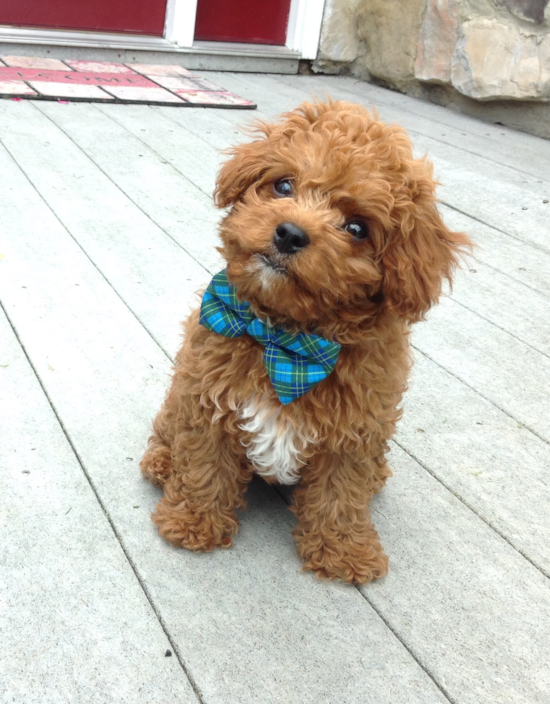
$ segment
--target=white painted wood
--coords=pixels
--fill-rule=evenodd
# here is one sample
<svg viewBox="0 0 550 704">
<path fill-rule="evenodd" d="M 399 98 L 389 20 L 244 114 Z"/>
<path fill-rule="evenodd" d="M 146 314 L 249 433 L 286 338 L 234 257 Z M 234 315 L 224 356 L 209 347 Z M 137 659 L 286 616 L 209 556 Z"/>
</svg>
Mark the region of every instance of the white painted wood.
<svg viewBox="0 0 550 704">
<path fill-rule="evenodd" d="M 438 194 L 441 201 L 521 240 L 535 245 L 550 254 L 550 244 L 549 240 L 550 226 L 548 203 L 544 203 L 550 194 L 550 185 L 505 166 L 463 152 L 425 137 L 415 136 L 414 141 L 419 156 L 429 150 L 429 155 L 435 167 L 435 176 L 441 183 Z"/>
<path fill-rule="evenodd" d="M 550 298 L 531 289 L 479 261 L 475 260 L 456 274 L 451 298 L 479 316 L 504 330 L 544 355 L 550 358 Z"/>
<path fill-rule="evenodd" d="M 249 122 L 250 118 L 255 119 L 260 113 L 256 110 L 244 113 L 244 111 L 199 109 L 195 110 L 177 111 L 169 109 L 165 111 L 163 107 L 152 107 L 151 111 L 162 115 L 183 128 L 180 132 L 194 135 L 213 147 L 218 154 L 219 160 L 224 158 L 221 151 L 229 146 L 247 138 L 242 131 L 242 127 Z M 207 76 L 212 81 L 210 71 Z M 223 74 L 215 74 L 220 76 L 223 82 Z M 220 84 L 225 88 L 224 83 Z"/>
<path fill-rule="evenodd" d="M 478 246 L 475 251 L 475 260 L 481 261 L 520 283 L 547 296 L 550 296 L 550 255 L 533 246 L 503 232 L 490 227 L 459 212 L 444 205 L 440 205 L 440 210 L 448 226 L 459 231 L 464 231 L 470 234 Z M 528 294 L 523 294 L 526 302 L 530 299 Z"/>
<path fill-rule="evenodd" d="M 181 47 L 191 47 L 193 43 L 197 3 L 197 0 L 168 0 L 167 4 L 165 30 L 164 37 L 169 41 Z"/>
<path fill-rule="evenodd" d="M 98 104 L 98 109 L 150 148 L 166 163 L 170 164 L 189 181 L 202 191 L 209 201 L 208 209 L 214 214 L 210 198 L 215 186 L 215 174 L 222 158 L 217 149 L 211 147 L 200 135 L 192 134 L 179 128 L 179 123 L 168 119 L 161 113 L 152 110 L 148 112 L 144 111 L 138 106 L 111 106 L 116 109 L 103 111 Z M 194 109 L 186 109 L 185 113 L 198 111 Z M 183 116 L 184 124 L 189 117 Z M 201 110 L 203 114 L 212 111 Z M 127 111 L 126 107 L 135 108 Z M 197 119 L 202 120 L 200 114 Z"/>
<path fill-rule="evenodd" d="M 316 58 L 318 50 L 325 0 L 291 0 L 290 10 L 288 22 L 286 46 L 291 49 L 300 51 L 301 58 L 312 60 Z"/>
<path fill-rule="evenodd" d="M 11 265 L 0 281 L 0 297 L 19 332 L 30 357 L 128 551 L 204 700 L 213 704 L 257 704 L 258 699 L 329 704 L 342 695 L 349 704 L 363 704 L 366 698 L 374 704 L 443 704 L 447 699 L 355 589 L 322 582 L 302 573 L 290 533 L 294 519 L 274 490 L 258 482 L 249 493 L 249 508 L 242 518 L 242 528 L 234 549 L 203 555 L 175 549 L 160 540 L 148 517 L 160 493 L 138 476 L 137 461 L 145 443 L 150 420 L 165 393 L 169 361 L 17 170 L 4 151 L 0 150 L 0 178 L 10 196 L 3 203 L 3 216 L 10 225 L 10 240 L 4 263 Z"/>
</svg>

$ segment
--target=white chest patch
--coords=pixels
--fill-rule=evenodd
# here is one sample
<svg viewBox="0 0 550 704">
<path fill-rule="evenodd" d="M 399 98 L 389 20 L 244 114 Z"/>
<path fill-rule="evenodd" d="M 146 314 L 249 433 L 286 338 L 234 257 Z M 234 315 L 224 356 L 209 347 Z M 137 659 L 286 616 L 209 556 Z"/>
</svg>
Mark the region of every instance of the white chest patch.
<svg viewBox="0 0 550 704">
<path fill-rule="evenodd" d="M 294 484 L 298 482 L 300 477 L 299 472 L 304 463 L 300 456 L 308 445 L 315 441 L 306 437 L 287 420 L 281 417 L 282 406 L 269 401 L 264 397 L 254 397 L 243 406 L 240 412 L 240 416 L 244 422 L 240 425 L 241 429 L 251 434 L 251 438 L 246 444 L 248 458 L 259 475 L 272 477 L 282 484 Z"/>
</svg>

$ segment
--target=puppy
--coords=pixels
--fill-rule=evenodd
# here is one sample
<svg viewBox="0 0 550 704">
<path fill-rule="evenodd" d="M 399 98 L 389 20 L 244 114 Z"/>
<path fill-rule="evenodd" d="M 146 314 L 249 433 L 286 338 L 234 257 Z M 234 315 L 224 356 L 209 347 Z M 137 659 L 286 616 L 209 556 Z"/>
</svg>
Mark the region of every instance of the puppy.
<svg viewBox="0 0 550 704">
<path fill-rule="evenodd" d="M 229 209 L 220 227 L 221 252 L 228 265 L 209 285 L 200 308 L 187 320 L 183 345 L 178 353 L 171 387 L 157 416 L 141 468 L 144 475 L 165 490 L 152 518 L 162 536 L 174 545 L 201 551 L 230 546 L 239 526 L 235 509 L 244 506 L 243 492 L 255 471 L 269 482 L 295 484 L 293 509 L 298 521 L 293 535 L 304 567 L 320 576 L 362 584 L 387 574 L 388 561 L 368 512 L 368 503 L 392 473 L 386 462 L 388 442 L 395 432 L 410 366 L 409 333 L 411 324 L 421 319 L 440 296 L 443 279 L 449 281 L 461 251 L 470 245 L 467 236 L 448 230 L 437 211 L 431 164 L 413 157 L 410 141 L 401 127 L 386 125 L 357 105 L 331 101 L 304 104 L 275 124 L 258 123 L 254 141 L 235 147 L 219 172 L 215 194 L 216 206 Z"/>
</svg>

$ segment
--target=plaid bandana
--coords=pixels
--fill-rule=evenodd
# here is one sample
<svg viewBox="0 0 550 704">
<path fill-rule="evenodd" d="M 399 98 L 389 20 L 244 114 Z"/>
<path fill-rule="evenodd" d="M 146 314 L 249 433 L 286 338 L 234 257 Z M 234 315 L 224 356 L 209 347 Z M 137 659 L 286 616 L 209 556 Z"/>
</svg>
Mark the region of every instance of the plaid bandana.
<svg viewBox="0 0 550 704">
<path fill-rule="evenodd" d="M 250 304 L 237 299 L 235 286 L 228 282 L 226 269 L 214 276 L 203 297 L 200 314 L 200 323 L 208 329 L 229 338 L 234 338 L 248 334 L 265 347 L 264 361 L 268 375 L 282 404 L 286 405 L 301 396 L 331 373 L 336 363 L 341 345 L 313 334 L 289 333 L 278 327 L 270 327 L 263 321 L 255 317 L 250 310 Z"/>
</svg>

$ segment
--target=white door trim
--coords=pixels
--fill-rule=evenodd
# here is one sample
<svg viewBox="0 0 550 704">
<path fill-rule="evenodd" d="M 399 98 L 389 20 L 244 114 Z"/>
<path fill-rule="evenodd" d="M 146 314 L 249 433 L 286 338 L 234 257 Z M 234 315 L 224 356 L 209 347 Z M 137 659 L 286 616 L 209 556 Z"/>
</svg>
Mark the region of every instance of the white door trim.
<svg viewBox="0 0 550 704">
<path fill-rule="evenodd" d="M 286 46 L 289 48 L 300 52 L 302 59 L 307 59 L 314 60 L 317 55 L 322 24 L 325 0 L 291 0 Z"/>
<path fill-rule="evenodd" d="M 167 7 L 165 25 L 164 38 L 168 41 L 175 44 L 180 47 L 192 48 L 193 44 L 195 23 L 197 4 L 197 0 L 167 0 Z"/>
<path fill-rule="evenodd" d="M 0 43 L 46 45 L 93 48 L 140 50 L 150 50 L 165 51 L 178 49 L 162 37 L 145 36 L 141 35 L 65 30 L 54 30 L 43 28 L 24 28 L 16 26 L 0 26 Z"/>
</svg>

